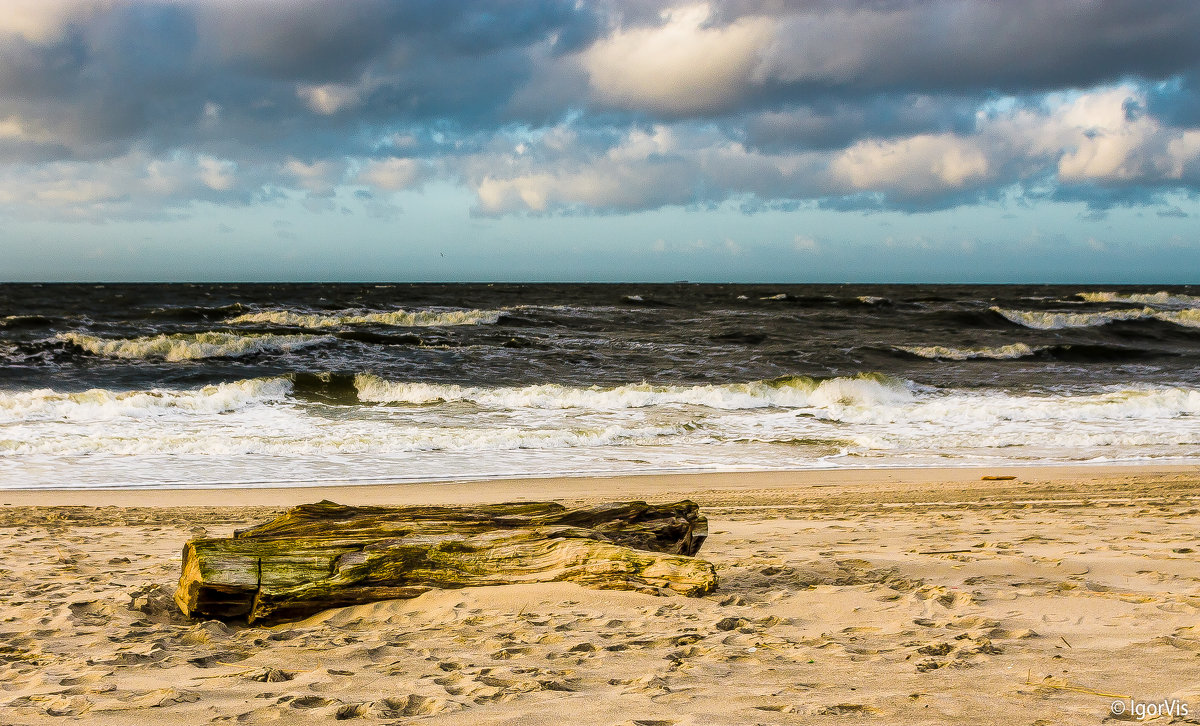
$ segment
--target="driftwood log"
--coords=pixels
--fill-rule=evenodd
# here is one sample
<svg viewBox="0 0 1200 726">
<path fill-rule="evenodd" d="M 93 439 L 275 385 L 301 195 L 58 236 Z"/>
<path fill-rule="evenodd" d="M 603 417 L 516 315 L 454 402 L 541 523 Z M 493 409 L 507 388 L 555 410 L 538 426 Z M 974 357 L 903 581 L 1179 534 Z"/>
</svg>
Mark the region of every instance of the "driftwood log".
<svg viewBox="0 0 1200 726">
<path fill-rule="evenodd" d="M 181 579 L 174 599 L 186 615 L 224 620 L 273 621 L 301 618 L 324 609 L 387 599 L 414 597 L 432 589 L 535 582 L 568 581 L 599 588 L 702 595 L 717 587 L 713 564 L 693 558 L 707 535 L 707 521 L 690 500 L 662 506 L 630 501 L 574 510 L 546 501 L 469 507 L 349 507 L 325 501 L 293 508 L 271 522 L 236 532 L 233 537 L 190 540 L 184 547 Z"/>
</svg>

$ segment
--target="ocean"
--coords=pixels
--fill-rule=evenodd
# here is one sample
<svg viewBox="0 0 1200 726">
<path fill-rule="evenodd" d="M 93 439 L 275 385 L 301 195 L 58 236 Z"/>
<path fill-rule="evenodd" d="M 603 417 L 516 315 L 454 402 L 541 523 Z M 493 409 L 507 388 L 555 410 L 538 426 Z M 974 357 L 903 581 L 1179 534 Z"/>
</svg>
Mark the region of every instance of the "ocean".
<svg viewBox="0 0 1200 726">
<path fill-rule="evenodd" d="M 0 285 L 0 488 L 128 488 L 274 486 L 668 472 L 1073 463 L 1195 462 L 1200 456 L 1200 289 L 1190 287 L 662 284 L 14 284 Z"/>
</svg>

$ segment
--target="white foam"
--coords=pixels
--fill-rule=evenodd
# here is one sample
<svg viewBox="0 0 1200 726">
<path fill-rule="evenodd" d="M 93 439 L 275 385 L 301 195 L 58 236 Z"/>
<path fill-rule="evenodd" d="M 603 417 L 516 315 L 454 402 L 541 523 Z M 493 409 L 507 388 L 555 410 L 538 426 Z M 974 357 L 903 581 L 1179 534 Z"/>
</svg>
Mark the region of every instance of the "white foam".
<svg viewBox="0 0 1200 726">
<path fill-rule="evenodd" d="M 1078 313 L 1043 311 L 1030 311 L 1010 310 L 995 306 L 990 309 L 1001 315 L 1010 321 L 1029 328 L 1045 330 L 1094 327 L 1108 324 L 1116 321 L 1133 320 L 1153 317 L 1155 311 L 1151 308 L 1135 309 L 1126 309 L 1096 312 Z"/>
<path fill-rule="evenodd" d="M 230 324 L 262 323 L 318 329 L 351 325 L 380 325 L 400 327 L 421 327 L 495 324 L 503 313 L 499 310 L 457 310 L 447 311 L 425 310 L 412 311 L 400 310 L 383 312 L 343 311 L 325 314 L 307 314 L 286 310 L 270 310 L 239 315 L 228 320 Z"/>
<path fill-rule="evenodd" d="M 15 440 L 8 434 L 0 435 L 0 456 L 28 455 L 74 456 L 103 454 L 112 456 L 179 455 L 197 455 L 219 460 L 224 457 L 251 455 L 288 456 L 374 455 L 410 452 L 449 452 L 472 453 L 529 449 L 576 449 L 648 442 L 656 437 L 678 433 L 674 428 L 609 426 L 595 429 L 566 430 L 482 429 L 406 427 L 366 427 L 343 425 L 323 429 L 315 427 L 300 434 L 308 422 L 293 420 L 287 425 L 273 427 L 271 417 L 256 418 L 256 428 L 243 430 L 234 435 L 214 429 L 189 428 L 141 427 L 135 436 L 98 428 L 78 432 L 75 436 L 45 436 Z"/>
<path fill-rule="evenodd" d="M 1121 389 L 1086 395 L 1023 395 L 954 391 L 919 396 L 907 404 L 864 407 L 818 407 L 774 414 L 730 412 L 705 419 L 702 429 L 725 439 L 736 437 L 791 445 L 796 441 L 842 440 L 850 442 L 845 452 L 857 457 L 880 458 L 918 456 L 940 461 L 944 464 L 976 462 L 991 458 L 1051 461 L 1082 460 L 1104 454 L 1115 460 L 1150 457 L 1176 457 L 1200 453 L 1200 389 L 1165 388 Z"/>
<path fill-rule="evenodd" d="M 1128 461 L 1200 456 L 1200 388 L 1160 386 L 1125 387 L 1070 394 L 930 389 L 877 376 L 815 380 L 799 378 L 712 386 L 656 386 L 641 384 L 611 387 L 524 386 L 483 388 L 395 382 L 362 375 L 357 382 L 361 398 L 409 406 L 333 406 L 291 397 L 291 382 L 282 378 L 245 380 L 192 390 L 0 392 L 0 487 L 44 483 L 178 482 L 228 480 L 424 478 L 675 470 L 972 463 L 999 461 Z"/>
<path fill-rule="evenodd" d="M 1040 351 L 1045 350 L 1045 346 L 1032 347 L 1023 343 L 1016 343 L 997 347 L 967 348 L 956 348 L 941 346 L 897 346 L 898 349 L 920 357 L 932 359 L 961 361 L 975 359 L 993 359 L 997 360 L 1016 359 L 1031 356 Z"/>
<path fill-rule="evenodd" d="M 1155 319 L 1186 327 L 1200 327 L 1200 309 L 1166 310 L 1158 310 L 1152 307 L 1132 308 L 1083 313 L 1076 313 L 1045 311 L 1028 311 L 1012 310 L 993 306 L 991 310 L 1003 316 L 1010 321 L 1030 328 L 1046 330 L 1095 327 L 1118 321 L 1146 319 Z"/>
<path fill-rule="evenodd" d="M 1046 395 L 954 392 L 930 397 L 905 407 L 880 407 L 839 411 L 839 420 L 878 423 L 907 422 L 921 424 L 944 424 L 948 426 L 997 425 L 1012 423 L 1045 423 L 1056 424 L 1094 422 L 1162 421 L 1200 415 L 1200 390 L 1169 387 L 1150 387 L 1134 389 L 1122 389 L 1086 395 Z"/>
<path fill-rule="evenodd" d="M 1176 311 L 1161 311 L 1154 314 L 1155 318 L 1186 327 L 1200 327 L 1200 309 L 1194 308 L 1190 308 Z"/>
<path fill-rule="evenodd" d="M 114 391 L 103 389 L 93 389 L 81 392 L 58 392 L 48 389 L 19 392 L 0 392 L 0 423 L 25 423 L 39 421 L 106 421 L 193 414 L 222 414 L 265 403 L 284 400 L 293 385 L 285 379 L 253 379 L 207 386 L 195 391 L 187 391 L 156 389 L 143 391 Z"/>
<path fill-rule="evenodd" d="M 617 410 L 669 405 L 689 405 L 720 409 L 752 409 L 770 407 L 803 407 L 811 405 L 853 405 L 866 406 L 911 400 L 912 393 L 903 382 L 881 376 L 830 379 L 822 381 L 801 377 L 736 384 L 688 386 L 666 386 L 643 383 L 604 388 L 597 386 L 585 388 L 546 384 L 517 387 L 466 387 L 456 385 L 396 382 L 365 374 L 356 377 L 355 383 L 360 401 L 424 405 L 445 402 L 469 402 L 484 407 L 498 409 L 554 409 L 577 408 L 597 410 Z"/>
<path fill-rule="evenodd" d="M 206 358 L 239 356 L 266 351 L 287 351 L 329 341 L 330 337 L 308 335 L 241 334 L 209 331 L 198 333 L 161 335 L 132 338 L 105 338 L 74 332 L 57 334 L 56 338 L 96 355 L 128 359 L 163 359 L 169 361 L 197 360 Z"/>
<path fill-rule="evenodd" d="M 1163 306 L 1184 307 L 1200 304 L 1200 296 L 1181 294 L 1173 294 L 1166 291 L 1161 291 L 1154 293 L 1141 293 L 1127 294 L 1106 291 L 1102 292 L 1081 292 L 1075 295 L 1086 302 L 1097 303 L 1128 303 L 1151 306 Z"/>
</svg>

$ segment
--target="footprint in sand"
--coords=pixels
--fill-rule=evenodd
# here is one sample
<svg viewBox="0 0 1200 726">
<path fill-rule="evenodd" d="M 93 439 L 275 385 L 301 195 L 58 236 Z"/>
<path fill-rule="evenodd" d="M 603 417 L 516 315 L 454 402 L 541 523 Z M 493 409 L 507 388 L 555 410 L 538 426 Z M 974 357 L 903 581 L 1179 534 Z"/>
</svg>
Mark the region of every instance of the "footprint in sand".
<svg viewBox="0 0 1200 726">
<path fill-rule="evenodd" d="M 458 702 L 414 694 L 409 694 L 404 696 L 384 698 L 372 704 L 371 710 L 384 718 L 394 718 L 424 716 L 429 716 L 441 713 L 459 711 L 466 707 Z"/>
<path fill-rule="evenodd" d="M 71 603 L 67 606 L 70 613 L 70 619 L 75 625 L 100 626 L 109 623 L 116 609 L 109 602 L 98 600 Z"/>
</svg>

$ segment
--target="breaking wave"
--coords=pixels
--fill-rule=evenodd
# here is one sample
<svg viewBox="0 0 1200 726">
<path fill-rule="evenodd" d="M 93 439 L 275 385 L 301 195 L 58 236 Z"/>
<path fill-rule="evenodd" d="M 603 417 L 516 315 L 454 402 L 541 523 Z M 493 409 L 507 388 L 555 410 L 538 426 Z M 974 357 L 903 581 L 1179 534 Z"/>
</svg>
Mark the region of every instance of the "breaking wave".
<svg viewBox="0 0 1200 726">
<path fill-rule="evenodd" d="M 127 471 L 156 487 L 167 477 L 254 477 L 433 478 L 476 472 L 578 472 L 599 465 L 628 471 L 722 467 L 783 468 L 814 465 L 820 461 L 913 460 L 966 463 L 1000 457 L 1012 460 L 1060 460 L 1195 455 L 1200 444 L 1200 389 L 1165 386 L 1118 388 L 1072 395 L 926 388 L 876 375 L 821 380 L 798 378 L 709 386 L 626 386 L 579 388 L 550 385 L 486 388 L 391 382 L 367 374 L 310 373 L 223 383 L 194 390 L 168 390 L 59 392 L 47 389 L 0 393 L 0 466 L 69 473 L 79 462 L 53 458 L 89 456 L 85 474 L 100 482 Z M 363 402 L 409 403 L 403 408 L 364 406 Z"/>
<path fill-rule="evenodd" d="M 872 409 L 854 410 L 846 420 L 865 422 L 890 422 L 927 423 L 951 426 L 985 423 L 995 425 L 1018 423 L 1051 425 L 1064 422 L 1109 422 L 1136 421 L 1146 423 L 1200 415 L 1200 390 L 1172 387 L 1149 387 L 1113 390 L 1099 393 L 1070 395 L 1002 394 L 977 394 L 958 391 L 921 400 L 900 410 Z M 980 441 L 986 445 L 998 445 L 984 436 Z M 1063 437 L 1069 437 L 1072 432 L 1062 432 Z"/>
<path fill-rule="evenodd" d="M 1153 293 L 1127 294 L 1107 292 L 1083 292 L 1077 293 L 1077 297 L 1088 303 L 1127 303 L 1151 306 L 1161 306 L 1184 307 L 1200 304 L 1200 296 L 1181 294 L 1174 294 L 1164 291 Z"/>
<path fill-rule="evenodd" d="M 280 378 L 252 379 L 207 386 L 195 391 L 166 390 L 118 391 L 99 389 L 68 393 L 44 389 L 22 392 L 0 392 L 0 423 L 47 421 L 101 421 L 120 419 L 158 417 L 174 414 L 219 414 L 243 409 L 247 407 L 285 400 L 292 387 L 291 382 Z"/>
<path fill-rule="evenodd" d="M 987 359 L 1000 360 L 1017 359 L 1032 356 L 1048 348 L 1044 346 L 1032 347 L 1023 343 L 1017 343 L 1003 346 L 987 348 L 957 348 L 941 346 L 897 346 L 897 349 L 922 358 L 960 361 L 976 359 Z"/>
<path fill-rule="evenodd" d="M 326 336 L 303 335 L 243 334 L 211 332 L 164 334 L 153 336 L 108 339 L 76 332 L 57 334 L 56 338 L 95 355 L 127 359 L 160 359 L 174 362 L 223 357 L 235 357 L 265 352 L 284 352 L 332 340 Z"/>
<path fill-rule="evenodd" d="M 353 325 L 379 325 L 399 327 L 423 327 L 495 324 L 504 312 L 499 310 L 413 311 L 400 310 L 385 312 L 340 311 L 332 314 L 307 314 L 286 310 L 270 310 L 244 314 L 231 318 L 226 322 L 233 324 L 262 323 L 316 329 Z"/>
<path fill-rule="evenodd" d="M 864 375 L 852 378 L 814 379 L 805 376 L 735 384 L 684 386 L 672 385 L 631 384 L 606 388 L 596 386 L 585 388 L 549 384 L 494 388 L 424 383 L 394 382 L 364 373 L 354 379 L 359 399 L 366 402 L 420 405 L 454 402 L 466 402 L 489 408 L 518 409 L 522 408 L 615 410 L 667 405 L 691 405 L 730 410 L 775 407 L 809 407 L 895 405 L 911 400 L 914 395 L 906 383 L 880 375 Z"/>
<path fill-rule="evenodd" d="M 53 324 L 59 320 L 57 318 L 40 315 L 9 315 L 0 318 L 0 327 L 10 329 L 33 328 L 47 326 Z"/>
<path fill-rule="evenodd" d="M 1031 311 L 1011 310 L 993 306 L 991 310 L 1012 322 L 1030 328 L 1044 330 L 1096 327 L 1120 321 L 1145 320 L 1153 319 L 1186 327 L 1200 327 L 1200 308 L 1192 308 L 1172 311 L 1160 310 L 1148 307 L 1081 313 L 1043 311 Z"/>
<path fill-rule="evenodd" d="M 1196 308 L 1190 308 L 1176 311 L 1162 311 L 1155 314 L 1154 318 L 1186 327 L 1200 327 L 1200 309 Z"/>
</svg>

